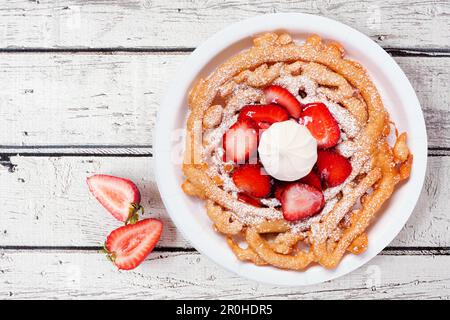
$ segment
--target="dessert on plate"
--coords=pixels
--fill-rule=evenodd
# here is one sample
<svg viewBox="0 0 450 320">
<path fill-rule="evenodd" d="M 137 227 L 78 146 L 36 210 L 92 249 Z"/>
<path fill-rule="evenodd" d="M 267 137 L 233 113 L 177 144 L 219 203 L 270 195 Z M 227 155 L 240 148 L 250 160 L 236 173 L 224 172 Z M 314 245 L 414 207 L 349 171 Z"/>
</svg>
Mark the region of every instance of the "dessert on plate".
<svg viewBox="0 0 450 320">
<path fill-rule="evenodd" d="M 336 42 L 323 42 L 319 36 L 313 34 L 303 43 L 297 43 L 287 34 L 268 33 L 254 39 L 253 46 L 228 59 L 204 79 L 199 79 L 191 90 L 188 101 L 190 112 L 187 122 L 187 137 L 183 170 L 185 177 L 182 188 L 186 194 L 202 199 L 216 231 L 224 235 L 231 249 L 238 259 L 260 265 L 271 265 L 282 269 L 303 270 L 315 262 L 329 269 L 336 267 L 346 253 L 361 254 L 369 244 L 366 230 L 386 200 L 390 198 L 396 185 L 409 177 L 413 159 L 406 142 L 407 133 L 398 133 L 383 105 L 380 95 L 363 67 L 357 62 L 345 58 L 342 46 Z"/>
</svg>

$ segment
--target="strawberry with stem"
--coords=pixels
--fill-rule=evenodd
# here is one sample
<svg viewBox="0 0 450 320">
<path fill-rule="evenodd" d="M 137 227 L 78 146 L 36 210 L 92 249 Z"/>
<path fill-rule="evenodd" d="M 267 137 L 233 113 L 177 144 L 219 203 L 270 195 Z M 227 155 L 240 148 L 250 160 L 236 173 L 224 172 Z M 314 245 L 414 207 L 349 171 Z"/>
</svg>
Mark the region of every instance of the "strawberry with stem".
<svg viewBox="0 0 450 320">
<path fill-rule="evenodd" d="M 151 252 L 160 238 L 163 226 L 162 222 L 156 219 L 149 218 L 137 222 L 133 224 L 129 224 L 116 229 L 109 234 L 106 240 L 103 251 L 107 256 L 107 258 L 115 264 L 120 270 L 130 270 L 136 268 Z"/>
<path fill-rule="evenodd" d="M 140 193 L 136 185 L 131 181 L 127 179 L 103 174 L 97 174 L 87 178 L 87 183 L 90 191 L 103 207 L 114 216 L 117 220 L 130 224 L 136 223 L 139 219 L 138 212 L 144 213 L 144 208 L 140 205 L 141 197 Z"/>
</svg>

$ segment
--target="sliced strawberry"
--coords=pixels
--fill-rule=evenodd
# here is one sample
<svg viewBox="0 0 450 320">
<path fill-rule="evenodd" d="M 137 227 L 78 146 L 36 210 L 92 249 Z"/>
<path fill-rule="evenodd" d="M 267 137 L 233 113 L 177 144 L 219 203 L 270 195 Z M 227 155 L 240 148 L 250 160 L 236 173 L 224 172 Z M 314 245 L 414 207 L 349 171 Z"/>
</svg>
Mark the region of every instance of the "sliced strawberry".
<svg viewBox="0 0 450 320">
<path fill-rule="evenodd" d="M 322 190 L 321 181 L 319 177 L 316 172 L 312 171 L 307 175 L 299 180 L 297 181 L 314 187 L 318 189 L 318 190 Z M 274 184 L 274 197 L 280 201 L 281 201 L 282 197 L 282 194 L 286 188 L 290 183 L 283 181 L 276 181 Z"/>
<path fill-rule="evenodd" d="M 262 207 L 262 206 L 261 202 L 257 199 L 250 196 L 244 193 L 238 193 L 237 198 L 240 201 L 251 205 L 257 207 Z"/>
<path fill-rule="evenodd" d="M 132 223 L 138 220 L 137 212 L 144 209 L 140 205 L 141 196 L 139 191 L 135 184 L 130 180 L 109 175 L 98 174 L 87 178 L 87 183 L 90 191 L 103 206 L 108 211 L 117 219 L 126 223 L 130 222 Z"/>
<path fill-rule="evenodd" d="M 128 270 L 134 269 L 136 267 L 148 256 L 155 246 L 161 236 L 163 224 L 159 220 L 153 219 L 145 219 L 133 224 L 123 226 L 111 232 L 107 238 L 105 244 L 105 249 L 109 258 L 119 269 Z"/>
<path fill-rule="evenodd" d="M 319 177 L 316 172 L 312 171 L 308 174 L 308 175 L 300 179 L 299 182 L 312 186 L 318 189 L 318 190 L 322 190 L 321 181 Z"/>
<path fill-rule="evenodd" d="M 242 191 L 252 196 L 261 198 L 269 195 L 271 191 L 271 179 L 269 175 L 263 170 L 261 165 L 257 164 L 248 164 L 237 168 L 233 172 L 232 177 L 233 181 L 238 188 Z"/>
<path fill-rule="evenodd" d="M 328 150 L 319 150 L 318 153 L 317 168 L 321 178 L 328 187 L 333 187 L 339 185 L 345 181 L 352 171 L 352 167 L 350 163 L 346 158 L 334 151 Z"/>
<path fill-rule="evenodd" d="M 263 131 L 267 129 L 271 126 L 271 124 L 266 122 L 258 122 L 257 124 L 260 129 L 262 129 L 259 131 Z"/>
<path fill-rule="evenodd" d="M 256 124 L 252 119 L 244 118 L 245 119 L 240 119 L 233 125 L 230 128 L 223 136 L 223 147 L 225 151 L 224 160 L 227 161 L 233 161 L 239 164 L 245 163 L 250 157 L 255 154 L 258 146 L 258 128 Z"/>
<path fill-rule="evenodd" d="M 307 218 L 318 213 L 324 205 L 324 197 L 322 192 L 314 187 L 299 182 L 295 182 L 287 186 L 282 194 L 282 198 L 281 200 L 283 216 L 287 221 L 293 221 Z"/>
<path fill-rule="evenodd" d="M 277 181 L 275 182 L 274 193 L 274 197 L 281 202 L 282 197 L 282 193 L 283 193 L 285 189 L 288 184 L 287 182 L 281 181 Z"/>
<path fill-rule="evenodd" d="M 305 105 L 300 122 L 307 127 L 313 136 L 317 141 L 318 147 L 323 149 L 328 148 L 335 146 L 338 142 L 340 138 L 340 129 L 336 121 L 326 106 L 322 103 L 317 102 Z"/>
<path fill-rule="evenodd" d="M 289 114 L 286 109 L 278 105 L 274 104 L 268 104 L 266 105 L 247 105 L 243 107 L 240 111 L 239 118 L 249 118 L 253 119 L 256 123 L 264 122 L 270 124 L 277 122 L 285 121 L 289 119 Z"/>
<path fill-rule="evenodd" d="M 280 86 L 272 85 L 264 89 L 265 97 L 267 103 L 275 103 L 282 106 L 282 107 L 286 108 L 289 113 L 293 118 L 297 119 L 300 117 L 302 110 L 302 104 L 297 100 L 295 96 L 291 94 L 288 90 Z"/>
</svg>

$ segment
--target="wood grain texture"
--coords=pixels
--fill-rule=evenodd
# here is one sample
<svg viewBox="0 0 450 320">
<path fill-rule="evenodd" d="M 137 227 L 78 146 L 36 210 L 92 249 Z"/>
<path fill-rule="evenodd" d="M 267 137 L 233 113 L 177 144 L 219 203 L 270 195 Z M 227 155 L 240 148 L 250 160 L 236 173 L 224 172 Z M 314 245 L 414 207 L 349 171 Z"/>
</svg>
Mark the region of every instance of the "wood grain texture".
<svg viewBox="0 0 450 320">
<path fill-rule="evenodd" d="M 152 131 L 156 118 L 156 113 L 165 85 L 169 80 L 175 68 L 186 57 L 175 55 L 153 55 L 129 54 L 123 55 L 81 54 L 77 55 L 65 54 L 5 54 L 0 60 L 0 137 L 0 145 L 96 145 L 100 144 L 119 145 L 149 145 L 152 141 Z"/>
<path fill-rule="evenodd" d="M 160 246 L 185 248 L 189 246 L 176 229 L 167 214 L 160 198 L 154 178 L 152 158 L 100 157 L 102 158 L 76 157 L 51 158 L 43 157 L 13 157 L 10 165 L 3 163 L 3 170 L 0 166 L 0 203 L 2 203 L 2 222 L 0 226 L 0 245 L 51 246 L 102 246 L 109 232 L 124 224 L 114 219 L 90 194 L 85 181 L 86 177 L 96 173 L 105 173 L 129 178 L 137 184 L 142 194 L 142 204 L 146 207 L 146 217 L 154 217 L 162 219 L 165 227 Z"/>
<path fill-rule="evenodd" d="M 378 256 L 364 266 L 344 277 L 318 285 L 294 288 L 276 287 L 257 283 L 243 279 L 224 270 L 196 252 L 183 253 L 155 252 L 137 269 L 127 272 L 119 272 L 101 254 L 93 252 L 11 251 L 0 251 L 0 299 L 61 299 L 65 298 L 78 299 L 242 299 L 371 299 L 379 298 L 400 299 L 450 299 L 449 256 Z"/>
<path fill-rule="evenodd" d="M 0 12 L 0 299 L 85 298 L 90 299 L 247 298 L 302 299 L 311 298 L 368 299 L 375 298 L 450 299 L 450 218 L 448 214 L 450 167 L 450 93 L 447 86 L 450 81 L 450 2 L 445 0 L 353 1 L 338 0 L 296 1 L 173 0 L 92 0 L 87 2 L 79 0 L 11 0 L 3 2 Z M 274 12 L 303 12 L 322 15 L 341 21 L 361 31 L 392 52 L 416 89 L 426 120 L 431 150 L 427 174 L 421 197 L 409 221 L 388 249 L 364 266 L 345 277 L 315 286 L 299 288 L 280 288 L 251 282 L 223 270 L 195 251 L 171 222 L 159 196 L 154 178 L 152 152 L 153 130 L 160 101 L 167 85 L 191 50 L 217 31 L 234 22 L 261 14 Z M 136 271 L 119 272 L 96 251 L 110 231 L 120 225 L 89 195 L 85 182 L 86 176 L 101 172 L 132 178 L 142 192 L 147 215 L 163 219 L 165 230 L 156 250 Z M 13 156 L 18 153 L 27 157 Z"/>
<path fill-rule="evenodd" d="M 14 146 L 59 146 L 72 145 L 131 146 L 151 146 L 157 110 L 167 85 L 187 55 L 163 54 L 58 54 L 2 54 L 0 62 L 0 152 L 14 152 Z M 410 79 L 416 91 L 424 111 L 428 131 L 430 148 L 450 148 L 450 93 L 447 87 L 450 82 L 450 58 L 396 57 L 397 61 Z"/>
<path fill-rule="evenodd" d="M 450 22 L 450 2 L 443 0 L 424 1 L 420 0 L 410 1 L 406 0 L 356 1 L 337 0 L 303 1 L 283 1 L 253 0 L 249 1 L 217 0 L 210 1 L 200 0 L 191 1 L 185 0 L 166 1 L 162 0 L 92 0 L 87 2 L 78 0 L 61 0 L 57 1 L 45 0 L 34 1 L 24 0 L 10 0 L 3 3 L 0 12 L 0 48 L 90 48 L 113 47 L 165 48 L 194 47 L 216 32 L 232 23 L 260 14 L 280 12 L 300 12 L 321 15 L 343 22 L 370 36 L 374 40 L 385 47 L 434 48 L 450 49 L 450 30 L 448 26 Z"/>
<path fill-rule="evenodd" d="M 162 203 L 154 180 L 153 159 L 149 157 L 12 157 L 8 162 L 4 160 L 0 172 L 0 204 L 1 202 L 0 246 L 101 246 L 107 234 L 121 224 L 107 213 L 89 193 L 84 178 L 94 173 L 106 173 L 129 178 L 136 182 L 142 193 L 144 206 L 147 210 L 146 216 L 154 216 L 162 219 L 165 225 L 165 231 L 159 244 L 160 248 L 169 247 L 190 248 L 189 244 L 182 236 L 172 223 Z M 450 194 L 448 183 L 450 176 L 450 156 L 430 157 L 427 175 L 421 197 L 411 217 L 404 228 L 391 245 L 405 247 L 450 247 L 450 218 L 448 214 L 448 201 Z"/>
</svg>

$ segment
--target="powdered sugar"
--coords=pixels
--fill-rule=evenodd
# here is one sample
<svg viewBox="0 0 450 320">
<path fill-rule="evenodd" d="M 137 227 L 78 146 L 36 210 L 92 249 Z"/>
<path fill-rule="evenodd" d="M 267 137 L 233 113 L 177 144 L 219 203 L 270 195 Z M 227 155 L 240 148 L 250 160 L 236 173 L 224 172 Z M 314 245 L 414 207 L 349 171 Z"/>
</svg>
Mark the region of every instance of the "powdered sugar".
<svg viewBox="0 0 450 320">
<path fill-rule="evenodd" d="M 313 117 L 307 116 L 306 116 L 302 118 L 303 122 L 302 124 L 306 126 L 310 123 L 311 123 L 313 119 L 311 118 Z"/>
<path fill-rule="evenodd" d="M 357 147 L 357 143 L 352 140 L 343 140 L 336 146 L 336 150 L 343 156 L 347 158 L 351 158 L 356 151 Z"/>
<path fill-rule="evenodd" d="M 266 199 L 261 199 L 261 203 L 266 206 L 270 208 L 273 208 L 281 206 L 281 202 L 278 199 L 274 198 L 270 198 Z"/>
<path fill-rule="evenodd" d="M 333 198 L 333 199 L 328 200 L 325 205 L 321 212 L 319 214 L 309 218 L 308 219 L 293 223 L 289 224 L 291 225 L 291 231 L 294 233 L 300 233 L 310 228 L 313 223 L 318 222 L 329 213 L 331 212 L 338 200 L 337 198 Z"/>
<path fill-rule="evenodd" d="M 345 181 L 341 184 L 335 187 L 329 188 L 325 190 L 324 191 L 324 196 L 326 201 L 333 198 L 338 194 L 350 183 L 355 179 L 358 174 L 360 174 L 363 167 L 364 163 L 368 161 L 368 157 L 361 152 L 357 152 L 351 159 L 350 162 L 352 166 L 352 171 Z"/>
<path fill-rule="evenodd" d="M 211 153 L 219 147 L 222 141 L 222 137 L 226 132 L 237 120 L 238 115 L 231 115 L 224 118 L 220 125 L 216 128 L 203 133 L 205 136 L 206 144 L 203 149 L 203 157 L 206 161 L 211 155 Z"/>
<path fill-rule="evenodd" d="M 282 71 L 280 76 L 272 83 L 285 87 L 302 103 L 322 102 L 326 105 L 337 121 L 342 131 L 341 139 L 336 149 L 345 157 L 350 158 L 353 170 L 344 183 L 336 187 L 324 190 L 324 195 L 326 202 L 325 206 L 319 214 L 301 221 L 290 223 L 291 229 L 294 233 L 300 233 L 311 228 L 314 223 L 318 222 L 332 211 L 338 200 L 336 196 L 347 186 L 348 186 L 363 169 L 363 165 L 368 162 L 362 153 L 358 153 L 358 146 L 353 139 L 357 135 L 361 128 L 356 120 L 350 112 L 340 105 L 330 100 L 319 90 L 316 82 L 306 76 L 293 76 Z M 245 104 L 252 104 L 258 101 L 264 103 L 264 98 L 260 89 L 256 89 L 243 84 L 234 86 L 224 110 L 222 123 L 216 128 L 211 130 L 205 139 L 204 158 L 209 165 L 208 174 L 212 176 L 219 176 L 222 181 L 222 188 L 235 199 L 239 191 L 229 174 L 224 168 L 223 155 L 224 151 L 221 146 L 222 137 L 225 133 L 237 120 L 236 112 Z M 267 208 L 256 208 L 244 203 L 236 202 L 233 206 L 232 210 L 237 219 L 246 225 L 254 225 L 260 223 L 266 219 L 282 219 L 282 214 L 280 209 L 281 203 L 275 198 L 261 199 L 261 203 Z M 300 96 L 299 89 L 303 90 L 306 94 L 304 97 Z M 313 121 L 309 117 L 302 121 Z"/>
<path fill-rule="evenodd" d="M 356 136 L 360 129 L 357 121 L 349 111 L 338 104 L 325 99 L 322 100 L 338 123 L 342 130 L 346 133 L 348 137 L 352 138 Z"/>
<path fill-rule="evenodd" d="M 310 97 L 317 97 L 317 85 L 314 81 L 307 77 L 301 75 L 297 76 L 293 76 L 288 74 L 282 74 L 279 78 L 274 81 L 274 84 L 281 86 L 285 88 L 293 94 L 299 101 L 303 103 L 307 103 L 306 100 Z M 299 94 L 300 89 L 306 93 L 306 97 L 303 99 Z"/>
</svg>

